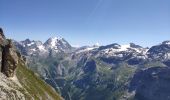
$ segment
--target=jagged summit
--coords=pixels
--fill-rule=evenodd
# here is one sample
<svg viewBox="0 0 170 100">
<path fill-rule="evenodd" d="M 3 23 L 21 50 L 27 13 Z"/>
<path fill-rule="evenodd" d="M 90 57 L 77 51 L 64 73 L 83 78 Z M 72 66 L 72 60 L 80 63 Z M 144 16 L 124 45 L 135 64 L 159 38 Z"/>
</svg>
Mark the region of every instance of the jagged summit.
<svg viewBox="0 0 170 100">
<path fill-rule="evenodd" d="M 52 47 L 50 48 L 52 48 L 58 45 L 58 42 L 65 40 L 62 38 L 56 37 L 52 37 L 48 39 L 44 44 L 44 45 L 48 45 Z"/>
<path fill-rule="evenodd" d="M 23 41 L 18 42 L 14 40 L 14 42 L 16 46 L 20 51 L 23 54 L 27 56 L 28 55 L 38 55 L 47 56 L 51 54 L 51 51 L 54 55 L 56 53 L 63 52 L 67 52 L 71 50 L 72 48 L 72 47 L 64 38 L 58 37 L 52 37 L 50 38 L 44 43 L 40 41 L 38 41 L 27 39 Z"/>
<path fill-rule="evenodd" d="M 52 37 L 48 39 L 44 44 L 45 47 L 49 49 L 49 48 L 52 49 L 57 49 L 58 51 L 58 49 L 66 51 L 63 49 L 67 49 L 71 48 L 71 46 L 64 38 L 58 37 Z"/>
<path fill-rule="evenodd" d="M 28 43 L 26 44 L 31 43 L 31 40 L 30 39 L 26 39 L 23 41 L 22 42 Z"/>
</svg>

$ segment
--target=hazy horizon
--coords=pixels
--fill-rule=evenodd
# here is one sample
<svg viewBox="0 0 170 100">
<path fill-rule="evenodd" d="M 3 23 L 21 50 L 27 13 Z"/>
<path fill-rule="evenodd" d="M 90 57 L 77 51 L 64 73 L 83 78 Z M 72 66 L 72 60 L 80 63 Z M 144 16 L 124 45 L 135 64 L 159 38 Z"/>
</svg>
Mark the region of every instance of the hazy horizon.
<svg viewBox="0 0 170 100">
<path fill-rule="evenodd" d="M 69 1 L 65 0 L 52 0 L 48 1 L 44 0 L 1 0 L 0 13 L 1 13 L 0 22 L 0 27 L 2 27 L 7 37 L 14 39 L 18 41 L 28 38 L 32 40 L 40 40 L 44 42 L 50 37 L 62 37 L 66 39 L 71 45 L 76 46 L 92 45 L 98 43 L 101 45 L 105 45 L 114 43 L 123 44 L 134 43 L 140 45 L 144 47 L 149 47 L 153 45 L 156 45 L 166 40 L 170 40 L 170 0 L 142 0 L 138 1 L 132 0 L 86 0 L 73 0 Z"/>
</svg>

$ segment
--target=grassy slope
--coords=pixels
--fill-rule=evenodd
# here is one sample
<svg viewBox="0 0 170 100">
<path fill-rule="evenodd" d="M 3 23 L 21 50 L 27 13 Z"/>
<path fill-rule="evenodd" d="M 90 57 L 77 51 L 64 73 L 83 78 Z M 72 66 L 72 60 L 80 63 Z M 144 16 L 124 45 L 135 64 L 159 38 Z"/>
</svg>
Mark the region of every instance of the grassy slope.
<svg viewBox="0 0 170 100">
<path fill-rule="evenodd" d="M 33 98 L 37 100 L 41 99 L 44 100 L 50 99 L 51 100 L 51 99 L 56 100 L 60 100 L 62 99 L 52 88 L 39 78 L 30 70 L 26 68 L 23 64 L 19 63 L 16 71 L 16 76 L 17 74 L 18 79 L 23 87 L 24 87 Z M 29 99 L 31 98 L 26 98 Z"/>
</svg>

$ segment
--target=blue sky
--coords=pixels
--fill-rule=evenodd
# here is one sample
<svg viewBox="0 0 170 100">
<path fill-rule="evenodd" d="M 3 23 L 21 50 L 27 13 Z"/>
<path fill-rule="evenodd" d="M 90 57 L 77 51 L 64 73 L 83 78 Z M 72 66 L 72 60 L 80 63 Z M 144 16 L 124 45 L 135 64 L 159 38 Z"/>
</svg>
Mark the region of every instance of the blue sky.
<svg viewBox="0 0 170 100">
<path fill-rule="evenodd" d="M 126 44 L 132 42 L 144 46 L 149 46 L 157 44 L 165 40 L 170 40 L 170 0 L 0 0 L 0 27 L 3 27 L 6 35 L 8 38 L 12 38 L 16 40 L 23 40 L 27 38 L 45 41 L 50 37 L 59 36 L 64 38 L 73 45 L 91 45 L 97 43 L 104 45 L 113 43 Z"/>
</svg>

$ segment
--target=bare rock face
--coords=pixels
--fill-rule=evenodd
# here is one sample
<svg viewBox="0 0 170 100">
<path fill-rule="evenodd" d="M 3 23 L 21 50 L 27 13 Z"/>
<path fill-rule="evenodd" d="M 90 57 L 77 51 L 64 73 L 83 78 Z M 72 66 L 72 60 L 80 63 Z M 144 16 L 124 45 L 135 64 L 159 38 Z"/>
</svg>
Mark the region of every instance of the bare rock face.
<svg viewBox="0 0 170 100">
<path fill-rule="evenodd" d="M 1 64 L 1 72 L 3 73 L 8 77 L 13 77 L 15 69 L 16 69 L 18 62 L 18 56 L 15 49 L 14 48 L 11 40 L 7 40 L 4 35 L 3 31 L 0 27 L 0 40 L 1 50 L 0 54 L 1 58 L 0 56 Z"/>
<path fill-rule="evenodd" d="M 8 40 L 9 44 L 8 44 L 3 47 L 2 56 L 2 66 L 1 71 L 8 77 L 13 77 L 15 69 L 16 69 L 18 62 L 18 57 L 16 53 L 12 47 L 12 43 L 11 40 Z"/>
</svg>

